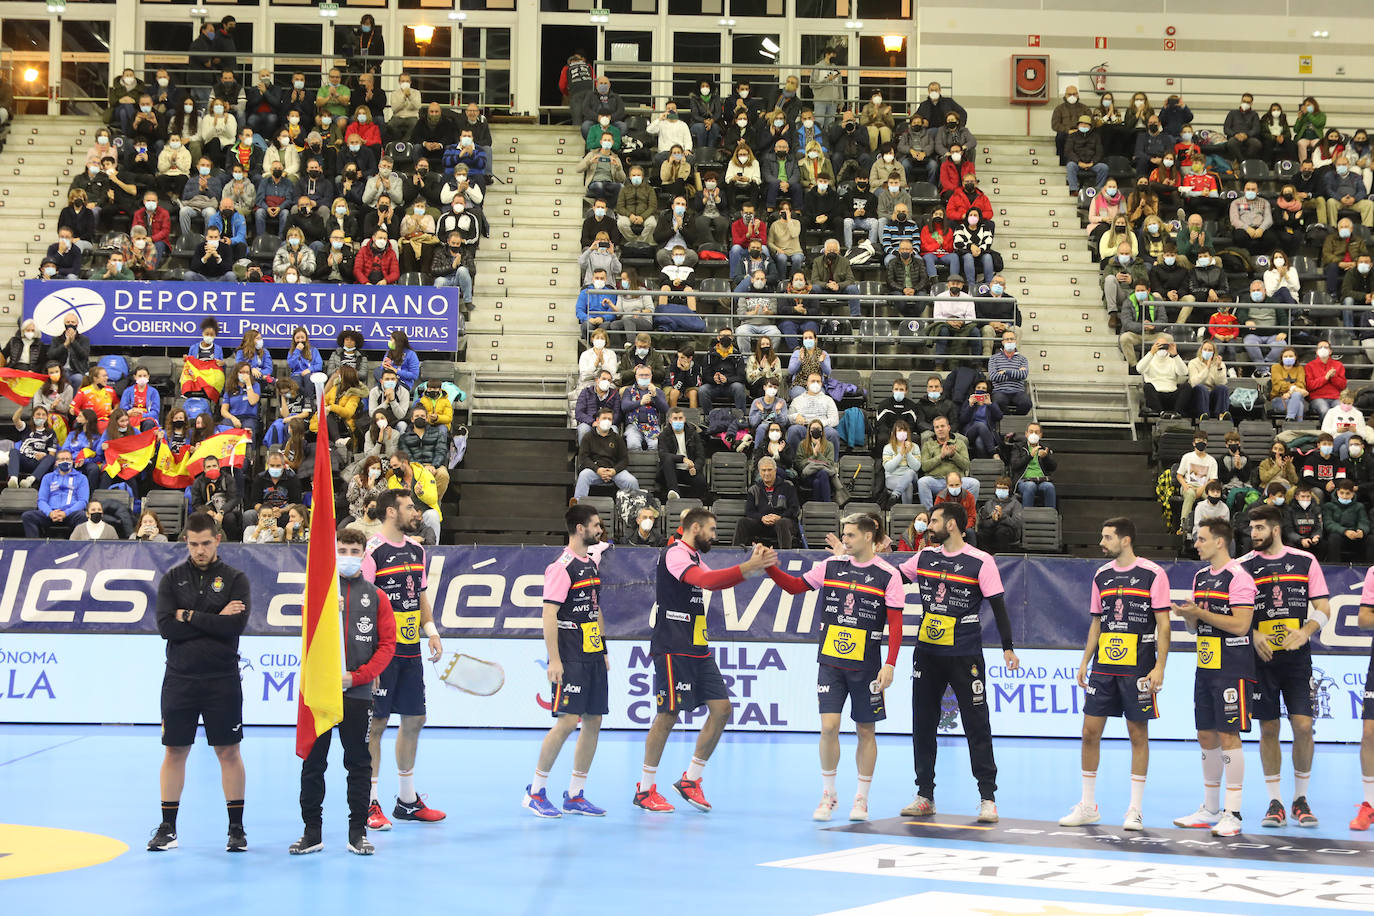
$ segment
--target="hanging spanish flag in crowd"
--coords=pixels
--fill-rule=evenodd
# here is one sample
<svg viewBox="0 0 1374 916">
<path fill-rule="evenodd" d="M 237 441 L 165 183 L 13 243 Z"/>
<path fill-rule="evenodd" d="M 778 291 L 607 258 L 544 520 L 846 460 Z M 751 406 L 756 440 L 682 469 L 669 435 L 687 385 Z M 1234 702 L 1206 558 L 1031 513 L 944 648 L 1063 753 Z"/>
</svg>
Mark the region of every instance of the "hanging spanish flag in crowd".
<svg viewBox="0 0 1374 916">
<path fill-rule="evenodd" d="M 221 364 L 215 360 L 204 360 L 189 356 L 184 359 L 180 383 L 182 395 L 191 395 L 200 393 L 214 402 L 219 399 L 225 383 L 225 375 Z"/>
<path fill-rule="evenodd" d="M 231 428 L 210 436 L 197 445 L 187 445 L 185 452 L 184 472 L 194 477 L 202 472 L 204 458 L 213 456 L 217 458 L 221 468 L 242 468 L 245 462 L 247 447 L 252 438 L 251 430 L 239 428 Z"/>
<path fill-rule="evenodd" d="M 154 429 L 140 433 L 121 437 L 107 441 L 104 445 L 104 470 L 109 477 L 129 480 L 143 471 L 153 459 L 157 451 L 158 441 L 158 431 Z"/>
<path fill-rule="evenodd" d="M 154 481 L 158 486 L 170 489 L 181 489 L 191 485 L 193 478 L 185 469 L 185 460 L 189 455 L 191 446 L 184 446 L 175 453 L 163 438 L 159 443 L 152 476 Z"/>
<path fill-rule="evenodd" d="M 343 656 L 330 443 L 326 424 L 319 424 L 315 459 L 310 538 L 307 561 L 307 575 L 302 606 L 302 647 L 299 683 L 296 752 L 303 759 L 308 756 L 317 738 L 341 722 L 343 717 L 342 660 Z"/>
<path fill-rule="evenodd" d="M 0 396 L 20 405 L 28 405 L 34 395 L 47 380 L 47 376 L 40 373 L 5 368 L 0 370 Z"/>
</svg>

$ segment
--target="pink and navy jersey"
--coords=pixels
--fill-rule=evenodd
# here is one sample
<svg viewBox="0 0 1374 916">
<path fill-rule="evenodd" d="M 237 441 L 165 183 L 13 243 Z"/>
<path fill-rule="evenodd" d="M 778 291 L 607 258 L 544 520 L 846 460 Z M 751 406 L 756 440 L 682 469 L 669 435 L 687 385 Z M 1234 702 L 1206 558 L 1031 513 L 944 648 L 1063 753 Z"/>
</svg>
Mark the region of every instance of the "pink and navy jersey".
<svg viewBox="0 0 1374 916">
<path fill-rule="evenodd" d="M 392 606 L 396 623 L 396 657 L 416 657 L 420 656 L 420 598 L 427 586 L 425 552 L 422 546 L 406 539 L 399 543 L 389 541 L 380 534 L 369 540 L 362 565 L 362 575 L 373 583 L 386 595 Z"/>
<path fill-rule="evenodd" d="M 1360 599 L 1360 607 L 1374 607 L 1374 567 L 1371 567 L 1367 573 L 1363 583 Z M 1371 657 L 1369 669 L 1371 674 L 1366 680 L 1367 685 L 1374 681 L 1374 645 L 1371 645 Z"/>
<path fill-rule="evenodd" d="M 1320 564 L 1311 553 L 1283 545 L 1278 556 L 1269 556 L 1253 550 L 1239 559 L 1240 564 L 1250 575 L 1256 587 L 1255 610 L 1253 628 L 1278 651 L 1287 629 L 1300 629 L 1306 622 L 1310 601 L 1328 597 L 1329 592 Z M 1300 649 L 1283 652 L 1294 661 L 1310 659 L 1311 645 L 1304 644 Z"/>
<path fill-rule="evenodd" d="M 823 664 L 850 670 L 877 670 L 882 664 L 881 644 L 889 608 L 902 608 L 905 603 L 905 593 L 900 573 L 880 556 L 862 565 L 846 556 L 830 558 L 815 565 L 801 577 L 819 593 L 821 632 L 817 659 Z"/>
<path fill-rule="evenodd" d="M 602 629 L 602 617 L 599 602 L 600 577 L 596 555 L 579 556 L 566 547 L 555 561 L 546 568 L 544 577 L 543 602 L 558 605 L 557 618 L 559 656 L 562 661 L 583 661 L 606 654 Z"/>
<path fill-rule="evenodd" d="M 982 648 L 981 606 L 984 600 L 1003 595 L 1004 589 L 994 558 L 981 550 L 965 545 L 958 552 L 948 553 L 938 547 L 926 547 L 900 566 L 902 574 L 919 585 L 923 610 L 918 639 L 919 648 L 930 653 L 946 655 L 980 655 Z"/>
<path fill-rule="evenodd" d="M 1225 680 L 1255 679 L 1255 654 L 1249 633 L 1236 635 L 1202 622 L 1197 625 L 1197 667 L 1199 671 L 1218 674 Z M 1237 559 L 1232 559 L 1218 571 L 1206 566 L 1194 575 L 1193 600 L 1202 609 L 1218 615 L 1233 616 L 1238 608 L 1254 608 L 1256 592 L 1253 580 Z"/>
<path fill-rule="evenodd" d="M 680 539 L 661 551 L 656 573 L 656 596 L 658 608 L 652 631 L 650 653 L 655 655 L 668 654 L 702 657 L 709 655 L 709 644 L 706 631 L 706 616 L 703 589 L 683 581 L 683 577 L 693 566 L 708 571 L 699 554 Z"/>
<path fill-rule="evenodd" d="M 1093 672 L 1108 675 L 1138 677 L 1152 670 L 1157 661 L 1156 624 L 1158 614 L 1168 615 L 1171 607 L 1168 577 L 1162 567 L 1149 560 L 1137 558 L 1131 565 L 1121 568 L 1113 562 L 1103 565 L 1094 573 L 1089 612 L 1099 620 L 1100 634 L 1092 668 Z"/>
</svg>

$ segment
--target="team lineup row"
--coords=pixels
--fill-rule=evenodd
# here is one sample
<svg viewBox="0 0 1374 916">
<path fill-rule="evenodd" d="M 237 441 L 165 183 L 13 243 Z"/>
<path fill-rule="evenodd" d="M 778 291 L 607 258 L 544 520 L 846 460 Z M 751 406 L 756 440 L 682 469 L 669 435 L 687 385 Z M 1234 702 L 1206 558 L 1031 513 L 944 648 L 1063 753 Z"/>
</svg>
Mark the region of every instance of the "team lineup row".
<svg viewBox="0 0 1374 916">
<path fill-rule="evenodd" d="M 708 708 L 690 763 L 671 788 L 698 811 L 712 810 L 702 790 L 703 772 L 730 718 L 729 694 L 709 647 L 704 595 L 764 574 L 789 593 L 819 592 L 818 688 L 822 797 L 812 817 L 828 822 L 838 804 L 839 731 L 846 700 L 857 735 L 857 790 L 848 816 L 865 821 L 877 753 L 875 723 L 885 718 L 884 692 L 892 683 L 901 642 L 905 581 L 918 584 L 923 612 L 913 652 L 912 726 L 916 795 L 902 816 L 933 816 L 939 709 L 947 687 L 956 695 L 979 794 L 978 821 L 996 822 L 997 771 L 985 691 L 981 614 L 984 603 L 993 611 L 1007 670 L 1019 668 L 996 559 L 964 543 L 962 507 L 944 503 L 931 514 L 927 547 L 895 567 L 879 555 L 885 540 L 878 518 L 848 516 L 829 556 L 798 577 L 781 570 L 776 550 L 760 545 L 738 566 L 713 571 L 701 560 L 714 539 L 716 519 L 707 508 L 684 513 L 680 535 L 659 555 L 651 645 L 656 707 L 632 804 L 658 814 L 675 810 L 657 789 L 657 768 L 680 711 Z M 1270 799 L 1262 826 L 1282 827 L 1289 816 L 1280 794 L 1279 720 L 1285 711 L 1293 728 L 1293 822 L 1306 828 L 1318 824 L 1306 800 L 1313 759 L 1310 639 L 1329 615 L 1325 580 L 1313 555 L 1282 546 L 1278 513 L 1263 506 L 1251 512 L 1252 553 L 1230 558 L 1231 526 L 1220 520 L 1200 526 L 1196 546 L 1205 565 L 1194 577 L 1193 600 L 1171 606 L 1165 570 L 1133 554 L 1134 524 L 1124 517 L 1105 521 L 1100 544 L 1109 561 L 1095 573 L 1090 602 L 1092 620 L 1077 678 L 1085 690 L 1082 797 L 1060 824 L 1075 827 L 1099 822 L 1094 786 L 1105 720 L 1124 717 L 1132 745 L 1131 802 L 1122 826 L 1140 831 L 1149 752 L 1148 721 L 1159 716 L 1154 696 L 1164 683 L 1172 610 L 1196 633 L 1195 722 L 1202 751 L 1204 798 L 1198 810 L 1173 822 L 1228 837 L 1241 833 L 1242 734 L 1261 721 L 1260 752 Z M 349 851 L 371 854 L 367 830 L 390 830 L 393 820 L 432 822 L 445 818 L 415 792 L 413 766 L 425 712 L 421 638 L 432 661 L 444 651 L 427 600 L 424 549 L 410 538 L 420 520 L 410 495 L 394 490 L 378 501 L 381 530 L 369 543 L 357 531 L 341 531 L 337 545 L 345 648 L 344 719 L 337 727 L 348 773 Z M 163 696 L 162 820 L 148 849 L 173 849 L 182 772 L 199 721 L 221 761 L 233 852 L 247 847 L 242 824 L 242 697 L 237 676 L 237 640 L 246 619 L 247 581 L 217 557 L 218 530 L 208 518 L 188 521 L 189 561 L 168 572 L 159 587 L 158 628 L 169 644 Z M 602 522 L 593 508 L 579 504 L 567 512 L 568 544 L 545 570 L 543 629 L 555 716 L 521 803 L 538 817 L 605 815 L 584 793 L 608 699 L 609 660 L 600 628 Z M 321 809 L 329 731 L 316 740 L 301 770 L 304 835 L 289 849 L 294 855 L 322 850 Z M 393 712 L 401 717 L 396 746 L 399 791 L 389 820 L 376 797 L 381 739 Z M 1365 692 L 1362 758 L 1365 800 L 1350 827 L 1367 830 L 1374 816 L 1374 697 Z M 560 806 L 548 798 L 547 782 L 562 746 L 578 726 L 571 779 Z M 1360 625 L 1374 629 L 1374 576 L 1370 571 L 1361 598 Z"/>
</svg>

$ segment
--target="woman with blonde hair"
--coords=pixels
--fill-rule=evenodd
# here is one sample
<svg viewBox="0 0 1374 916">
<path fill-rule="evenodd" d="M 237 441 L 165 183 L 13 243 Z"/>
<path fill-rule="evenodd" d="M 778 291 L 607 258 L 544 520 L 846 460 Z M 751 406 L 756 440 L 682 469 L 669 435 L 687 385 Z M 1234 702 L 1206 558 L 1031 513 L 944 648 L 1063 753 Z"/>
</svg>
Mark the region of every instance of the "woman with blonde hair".
<svg viewBox="0 0 1374 916">
<path fill-rule="evenodd" d="M 287 231 L 286 236 L 274 256 L 272 268 L 273 277 L 278 281 L 282 280 L 288 267 L 294 267 L 300 276 L 312 276 L 315 269 L 315 251 L 308 246 L 303 232 L 300 227 L 292 225 Z"/>
</svg>

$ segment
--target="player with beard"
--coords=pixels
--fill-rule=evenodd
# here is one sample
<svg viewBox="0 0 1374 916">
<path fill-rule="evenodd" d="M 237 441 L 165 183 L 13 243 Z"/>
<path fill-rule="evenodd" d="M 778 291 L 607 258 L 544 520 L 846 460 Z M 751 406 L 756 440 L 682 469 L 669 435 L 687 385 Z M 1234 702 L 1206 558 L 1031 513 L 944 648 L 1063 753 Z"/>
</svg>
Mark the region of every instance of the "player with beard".
<svg viewBox="0 0 1374 916">
<path fill-rule="evenodd" d="M 532 783 L 526 789 L 522 804 L 538 817 L 561 818 L 560 810 L 547 800 L 546 783 L 562 746 L 581 720 L 581 730 L 575 746 L 572 778 L 563 798 L 562 810 L 572 814 L 602 817 L 606 812 L 585 798 L 584 787 L 597 745 L 602 717 L 609 713 L 608 682 L 609 657 L 604 642 L 600 598 L 599 543 L 603 533 L 602 523 L 594 507 L 576 504 L 565 513 L 569 544 L 545 570 L 543 596 L 543 633 L 548 656 L 547 676 L 554 688 L 552 713 L 556 721 L 543 740 Z"/>
<path fill-rule="evenodd" d="M 372 765 L 371 794 L 367 827 L 374 830 L 391 830 L 391 824 L 381 809 L 376 795 L 382 738 L 392 713 L 402 716 L 395 746 L 399 783 L 398 796 L 391 816 L 401 821 L 434 822 L 444 819 L 445 813 L 428 807 L 415 791 L 413 772 L 420 731 L 424 724 L 426 711 L 420 635 L 426 636 L 431 662 L 442 657 L 442 646 L 427 593 L 425 549 L 412 537 L 420 528 L 421 516 L 409 491 L 392 489 L 377 497 L 376 513 L 381 522 L 379 533 L 369 542 L 361 573 L 385 594 L 393 607 L 396 624 L 396 645 L 394 657 L 376 681 L 369 743 Z"/>
<path fill-rule="evenodd" d="M 1259 506 L 1248 512 L 1253 550 L 1238 560 L 1255 582 L 1254 643 L 1258 692 L 1253 715 L 1260 723 L 1260 754 L 1270 801 L 1261 826 L 1277 828 L 1286 825 L 1286 813 L 1281 794 L 1280 698 L 1287 712 L 1293 736 L 1291 752 L 1294 772 L 1293 822 L 1302 828 L 1319 826 L 1307 800 L 1314 751 L 1313 726 L 1311 637 L 1329 620 L 1329 591 L 1320 565 L 1313 554 L 1282 544 L 1282 516 L 1275 506 Z"/>
<path fill-rule="evenodd" d="M 637 784 L 633 804 L 649 811 L 666 813 L 675 810 L 656 789 L 656 772 L 665 745 L 681 710 L 694 710 L 705 704 L 710 712 L 698 736 L 691 764 L 673 788 L 689 803 L 705 813 L 712 809 L 701 790 L 702 772 L 720 738 L 731 711 L 730 697 L 708 643 L 704 589 L 720 590 L 734 586 L 777 563 L 776 551 L 755 543 L 751 557 L 738 566 L 712 571 L 701 562 L 701 555 L 707 553 L 716 534 L 717 518 L 708 508 L 692 508 L 682 515 L 682 535 L 661 553 L 656 576 L 657 613 L 653 625 L 650 652 L 654 661 L 657 714 L 647 735 L 641 782 Z"/>
<path fill-rule="evenodd" d="M 1131 800 L 1122 825 L 1126 830 L 1143 830 L 1142 805 L 1149 759 L 1148 722 L 1160 716 L 1155 695 L 1162 687 L 1170 639 L 1170 590 L 1166 572 L 1158 564 L 1134 555 L 1135 524 L 1126 517 L 1115 517 L 1103 522 L 1100 546 L 1111 561 L 1095 571 L 1090 600 L 1091 624 L 1077 678 L 1086 693 L 1082 739 L 1082 798 L 1058 824 L 1062 826 L 1084 826 L 1101 821 L 1094 795 L 1101 740 L 1108 717 L 1124 717 L 1132 749 Z"/>
<path fill-rule="evenodd" d="M 1019 670 L 999 572 L 992 556 L 966 544 L 963 534 L 968 522 L 964 508 L 956 503 L 941 503 L 933 509 L 926 535 L 927 546 L 899 567 L 905 579 L 919 584 L 923 613 L 913 659 L 912 715 L 917 797 L 900 813 L 904 816 L 934 816 L 934 781 L 941 702 L 947 686 L 955 692 L 980 796 L 977 820 L 990 824 L 999 820 L 995 802 L 996 768 L 985 689 L 980 612 L 984 600 L 992 607 L 1001 641 L 1005 666 L 1010 671 Z"/>
</svg>

